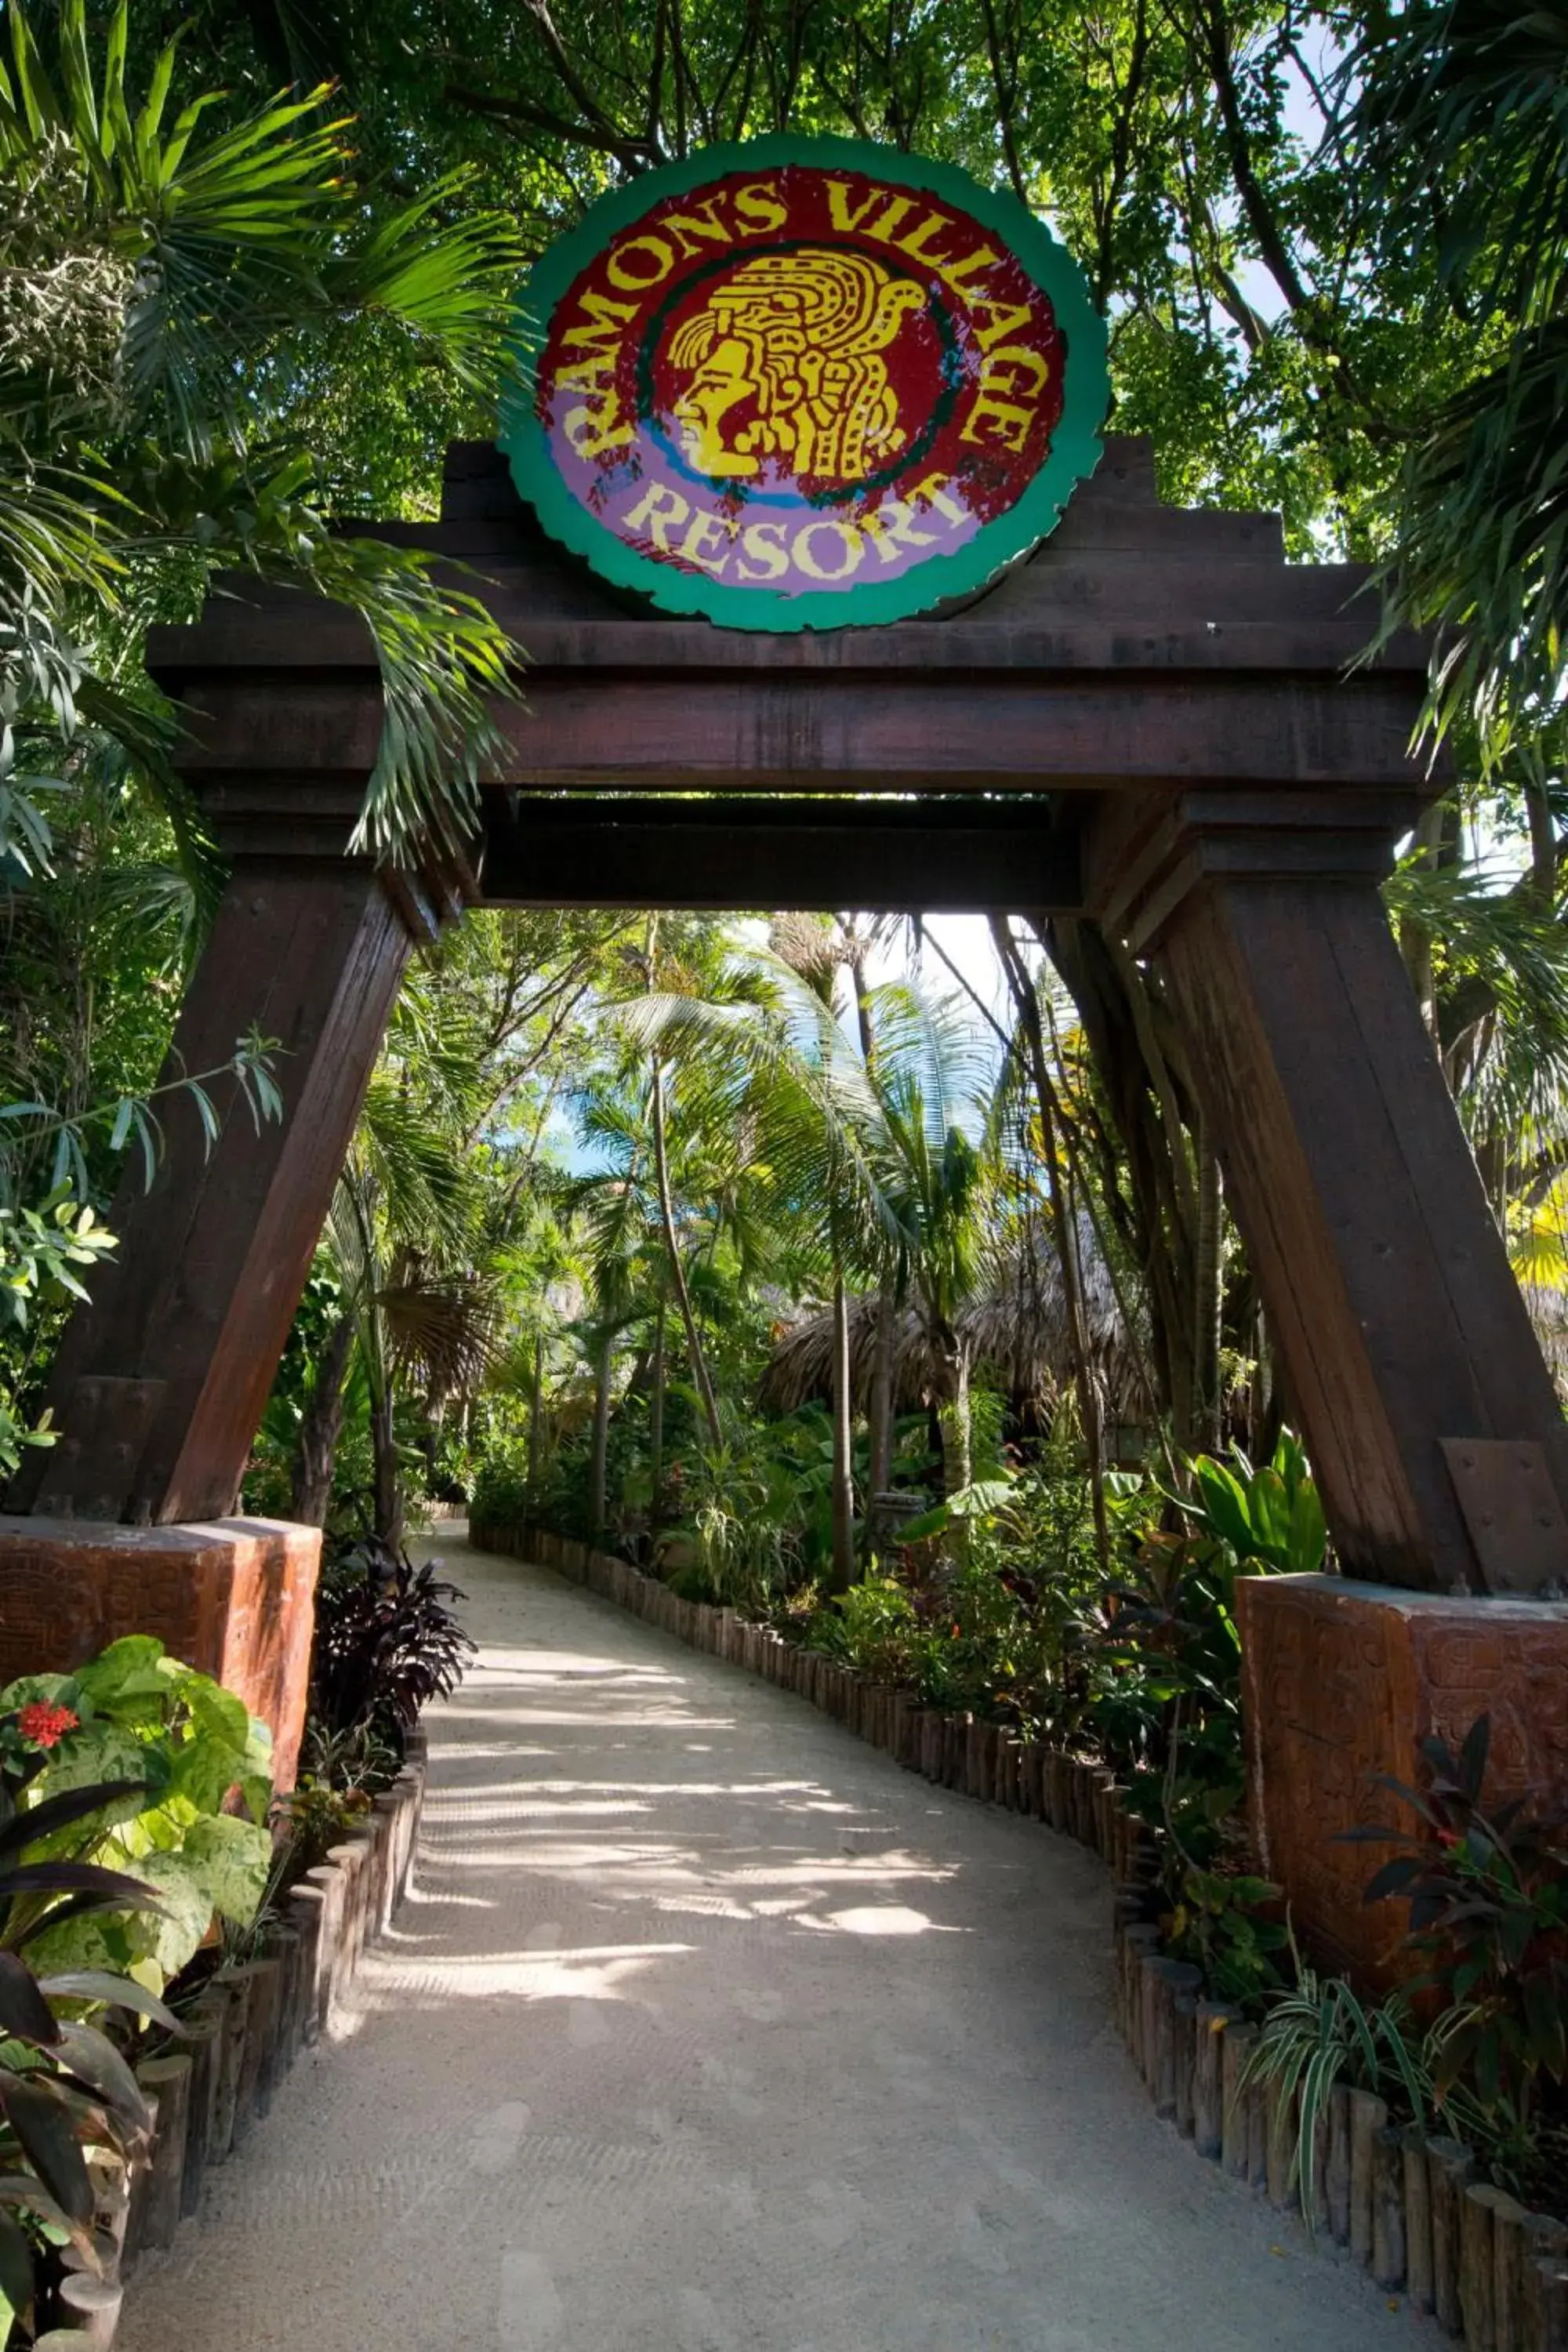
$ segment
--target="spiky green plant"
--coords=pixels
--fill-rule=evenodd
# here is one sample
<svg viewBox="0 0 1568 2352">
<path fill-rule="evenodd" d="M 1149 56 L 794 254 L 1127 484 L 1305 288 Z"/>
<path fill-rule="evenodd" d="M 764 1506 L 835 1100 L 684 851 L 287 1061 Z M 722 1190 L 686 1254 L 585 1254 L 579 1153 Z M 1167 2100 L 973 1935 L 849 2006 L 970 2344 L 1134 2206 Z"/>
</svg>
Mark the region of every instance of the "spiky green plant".
<svg viewBox="0 0 1568 2352">
<path fill-rule="evenodd" d="M 1365 2004 L 1343 1979 L 1321 1975 L 1300 1962 L 1295 1986 L 1273 1995 L 1259 2037 L 1243 2065 L 1241 2081 L 1266 2085 L 1277 2116 L 1296 2100 L 1296 2146 L 1292 2172 L 1308 2230 L 1313 2231 L 1318 2205 L 1317 2149 L 1333 2087 L 1340 2082 L 1377 2092 L 1392 2089 L 1407 2102 L 1417 2125 L 1423 2124 L 1433 2101 L 1431 2075 L 1408 2004 L 1397 1991 L 1381 2003 Z"/>
</svg>

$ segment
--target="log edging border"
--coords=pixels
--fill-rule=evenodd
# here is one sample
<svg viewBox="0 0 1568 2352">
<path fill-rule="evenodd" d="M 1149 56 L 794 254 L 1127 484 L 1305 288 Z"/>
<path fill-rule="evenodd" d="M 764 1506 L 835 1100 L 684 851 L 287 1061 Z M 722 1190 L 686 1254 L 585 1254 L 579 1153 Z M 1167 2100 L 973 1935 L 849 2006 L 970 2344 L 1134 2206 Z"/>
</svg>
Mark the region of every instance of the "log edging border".
<svg viewBox="0 0 1568 2352">
<path fill-rule="evenodd" d="M 343 2014 L 363 1953 L 385 1929 L 408 1887 L 424 1803 L 427 1769 L 426 1735 L 413 1733 L 403 1769 L 346 1840 L 287 1891 L 253 1960 L 219 1969 L 187 2016 L 188 2033 L 139 2063 L 137 2075 L 154 2117 L 148 2152 L 132 2167 L 97 2162 L 91 2168 L 98 2199 L 94 2230 L 104 2277 L 67 2279 L 61 2319 L 38 2341 L 38 2352 L 67 2347 L 113 2347 L 126 2287 L 142 2253 L 170 2248 L 182 2221 L 198 2212 L 208 2172 L 241 2146 L 301 2051 L 322 2042 Z"/>
<path fill-rule="evenodd" d="M 1156 2110 L 1202 2156 L 1283 2210 L 1296 2210 L 1294 2101 L 1276 2110 L 1264 2085 L 1238 2081 L 1257 2031 L 1233 2005 L 1205 1998 L 1198 1969 L 1163 1955 L 1144 1899 L 1150 1833 L 1127 1810 L 1127 1793 L 1108 1768 L 1050 1744 L 1016 1740 L 996 1722 L 917 1706 L 909 1693 L 873 1681 L 728 1609 L 686 1599 L 629 1561 L 545 1529 L 470 1521 L 472 1548 L 542 1565 L 693 1647 L 794 1692 L 906 1768 L 951 1790 L 1034 1818 L 1098 1853 L 1114 1872 L 1113 1995 L 1117 2027 Z M 1528 2211 L 1503 2190 L 1479 2179 L 1473 2154 L 1456 2141 L 1392 2126 L 1384 2100 L 1341 2084 L 1333 2092 L 1317 2154 L 1313 2229 L 1365 2270 L 1380 2293 L 1402 2295 L 1473 2352 L 1568 2352 L 1568 2222 Z"/>
</svg>

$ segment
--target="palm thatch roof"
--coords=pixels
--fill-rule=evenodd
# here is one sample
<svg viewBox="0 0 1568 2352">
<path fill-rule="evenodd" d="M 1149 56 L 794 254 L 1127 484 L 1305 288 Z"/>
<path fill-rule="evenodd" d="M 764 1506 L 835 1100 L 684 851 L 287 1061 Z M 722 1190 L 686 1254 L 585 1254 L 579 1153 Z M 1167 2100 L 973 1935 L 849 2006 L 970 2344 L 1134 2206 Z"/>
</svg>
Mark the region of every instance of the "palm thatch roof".
<svg viewBox="0 0 1568 2352">
<path fill-rule="evenodd" d="M 960 1335 L 967 1340 L 975 1378 L 1047 1411 L 1074 1379 L 1065 1295 L 1056 1252 L 1044 1240 L 1010 1255 L 993 1286 L 963 1306 L 958 1319 Z M 1108 1272 L 1089 1235 L 1081 1250 L 1090 1365 L 1107 1417 L 1135 1423 L 1152 1411 L 1139 1348 L 1127 1331 Z M 787 1413 L 811 1399 L 827 1401 L 831 1393 L 834 1318 L 829 1308 L 804 1316 L 780 1337 L 759 1386 L 759 1402 L 764 1411 Z M 919 1307 L 910 1305 L 898 1316 L 895 1336 L 895 1410 L 910 1412 L 952 1394 L 952 1367 Z M 858 1405 L 868 1402 L 876 1348 L 878 1301 L 874 1296 L 857 1296 L 849 1303 L 851 1386 Z"/>
</svg>

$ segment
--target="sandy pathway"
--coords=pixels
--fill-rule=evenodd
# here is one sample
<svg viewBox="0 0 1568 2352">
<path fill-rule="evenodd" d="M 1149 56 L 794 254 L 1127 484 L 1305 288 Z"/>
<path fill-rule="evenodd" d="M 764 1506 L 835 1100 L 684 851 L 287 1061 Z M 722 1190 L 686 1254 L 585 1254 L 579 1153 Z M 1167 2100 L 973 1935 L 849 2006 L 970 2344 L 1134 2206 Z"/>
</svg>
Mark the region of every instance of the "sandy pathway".
<svg viewBox="0 0 1568 2352">
<path fill-rule="evenodd" d="M 430 1720 L 433 1770 L 416 1891 L 363 1979 L 351 2039 L 304 2058 L 170 2256 L 149 2260 L 128 2296 L 129 2352 L 1428 2352 L 1436 2336 L 1156 2126 L 1107 2019 L 1108 1888 L 1100 1865 L 1049 1832 L 929 1788 L 787 1695 L 683 1647 L 545 1572 L 483 1557 L 445 1542 L 484 1654 L 458 1700 Z"/>
</svg>

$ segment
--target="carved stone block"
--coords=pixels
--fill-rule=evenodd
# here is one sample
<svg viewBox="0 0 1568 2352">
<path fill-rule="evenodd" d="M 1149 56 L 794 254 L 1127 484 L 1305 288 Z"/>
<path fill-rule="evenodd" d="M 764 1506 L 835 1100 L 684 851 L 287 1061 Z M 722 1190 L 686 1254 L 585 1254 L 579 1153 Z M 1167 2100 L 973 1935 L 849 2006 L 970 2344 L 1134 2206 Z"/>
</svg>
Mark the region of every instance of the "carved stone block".
<svg viewBox="0 0 1568 2352">
<path fill-rule="evenodd" d="M 1487 1796 L 1493 1804 L 1525 1793 L 1549 1811 L 1568 1805 L 1568 1605 L 1505 1595 L 1469 1598 L 1405 1591 L 1323 1576 L 1242 1578 L 1237 1584 L 1251 1822 L 1260 1869 L 1285 1888 L 1298 1936 L 1319 1960 L 1373 1988 L 1385 1987 L 1409 1969 L 1401 1953 L 1407 1907 L 1394 1899 L 1364 1906 L 1362 1890 L 1386 1854 L 1377 1845 L 1336 1843 L 1337 1834 L 1363 1823 L 1415 1824 L 1412 1812 L 1373 1778 L 1382 1772 L 1416 1788 L 1425 1780 L 1418 1742 L 1434 1731 L 1455 1744 L 1483 1712 L 1492 1719 Z"/>
<path fill-rule="evenodd" d="M 115 1640 L 132 1633 L 154 1634 L 171 1654 L 218 1679 L 271 1727 L 274 1738 L 275 1781 L 281 1790 L 292 1786 L 305 1714 L 320 1529 L 279 1522 L 236 1518 L 198 1525 L 146 1528 L 39 1517 L 0 1516 L 0 1685 L 26 1673 L 70 1671 Z"/>
</svg>

